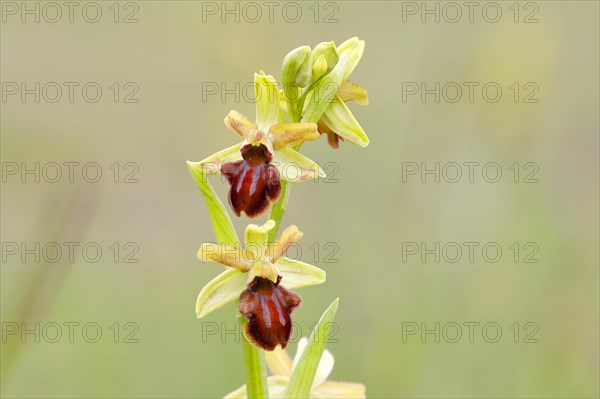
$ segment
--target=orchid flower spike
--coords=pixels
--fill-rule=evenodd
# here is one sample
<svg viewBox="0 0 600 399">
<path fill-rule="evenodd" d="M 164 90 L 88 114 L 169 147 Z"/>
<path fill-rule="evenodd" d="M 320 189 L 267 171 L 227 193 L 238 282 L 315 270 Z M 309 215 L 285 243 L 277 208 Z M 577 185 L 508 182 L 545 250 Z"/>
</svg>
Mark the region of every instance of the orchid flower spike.
<svg viewBox="0 0 600 399">
<path fill-rule="evenodd" d="M 305 181 L 319 177 L 326 177 L 319 165 L 291 147 L 318 138 L 320 134 L 316 123 L 284 123 L 284 118 L 280 108 L 279 89 L 273 76 L 265 75 L 262 71 L 254 77 L 256 100 L 256 122 L 252 122 L 246 117 L 236 111 L 231 111 L 224 120 L 226 126 L 241 138 L 242 142 L 212 155 L 199 163 L 205 173 L 213 174 L 220 173 L 226 176 L 231 186 L 228 198 L 231 207 L 236 215 L 240 216 L 242 211 L 249 217 L 256 217 L 265 212 L 271 202 L 277 201 L 281 192 L 281 179 L 291 182 Z"/>
<path fill-rule="evenodd" d="M 300 304 L 301 296 L 289 290 L 306 286 L 321 284 L 326 280 L 326 273 L 317 267 L 285 257 L 285 252 L 301 238 L 302 234 L 294 224 L 286 228 L 278 239 L 268 245 L 268 233 L 276 225 L 272 219 L 261 226 L 250 224 L 245 230 L 245 248 L 239 248 L 226 245 L 212 244 L 203 244 L 197 254 L 202 261 L 212 261 L 230 267 L 206 285 L 199 294 L 196 304 L 196 313 L 199 318 L 239 298 L 239 311 L 248 321 L 243 330 L 246 338 L 255 345 L 271 352 L 278 345 L 285 349 L 291 335 L 292 325 L 290 315 Z"/>
</svg>

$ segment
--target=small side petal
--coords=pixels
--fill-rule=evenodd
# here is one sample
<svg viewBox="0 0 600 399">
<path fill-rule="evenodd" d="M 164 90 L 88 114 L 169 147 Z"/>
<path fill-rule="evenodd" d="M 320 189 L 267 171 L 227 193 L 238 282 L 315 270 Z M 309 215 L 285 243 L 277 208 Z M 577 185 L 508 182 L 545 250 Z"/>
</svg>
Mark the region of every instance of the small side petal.
<svg viewBox="0 0 600 399">
<path fill-rule="evenodd" d="M 323 120 L 327 126 L 337 134 L 346 140 L 362 147 L 368 146 L 369 140 L 366 134 L 351 112 L 339 96 L 337 95 L 326 110 L 323 116 Z"/>
<path fill-rule="evenodd" d="M 198 163 L 204 173 L 211 174 L 215 174 L 220 173 L 221 166 L 225 163 L 242 160 L 242 156 L 240 151 L 243 143 L 239 143 L 235 145 L 230 147 L 229 147 L 210 156 L 206 158 Z"/>
<path fill-rule="evenodd" d="M 310 180 L 319 177 L 324 178 L 326 175 L 324 171 L 320 168 L 318 164 L 289 147 L 284 147 L 274 153 L 274 157 L 272 163 L 279 171 L 281 178 L 289 182 L 298 182 Z"/>
<path fill-rule="evenodd" d="M 240 113 L 232 109 L 227 115 L 224 120 L 225 125 L 233 132 L 239 135 L 243 139 L 247 137 L 250 131 L 257 128 L 255 124 L 246 117 Z"/>
<path fill-rule="evenodd" d="M 269 132 L 272 144 L 275 151 L 276 151 L 286 146 L 300 144 L 306 141 L 316 140 L 319 136 L 318 128 L 316 123 L 280 123 L 272 126 Z"/>
<path fill-rule="evenodd" d="M 351 101 L 356 103 L 360 105 L 368 105 L 369 103 L 368 93 L 367 89 L 359 85 L 352 82 L 345 80 L 347 81 L 342 82 L 340 89 L 338 93 L 342 101 L 346 102 Z"/>
<path fill-rule="evenodd" d="M 273 242 L 267 247 L 267 251 L 266 256 L 270 261 L 274 263 L 278 261 L 282 257 L 283 257 L 288 249 L 302 238 L 303 234 L 295 225 L 291 225 L 286 228 L 278 239 Z"/>
<path fill-rule="evenodd" d="M 246 275 L 235 269 L 228 269 L 209 282 L 201 291 L 198 296 L 196 303 L 196 313 L 198 318 L 202 318 L 211 312 L 237 299 L 242 291 L 246 288 Z"/>
<path fill-rule="evenodd" d="M 263 71 L 259 74 L 255 74 L 254 79 L 256 103 L 256 121 L 258 129 L 264 132 L 268 131 L 269 127 L 278 122 L 279 114 L 279 106 L 280 102 L 279 95 L 279 89 L 276 81 L 274 77 L 270 75 L 265 75 Z"/>
<path fill-rule="evenodd" d="M 346 382 L 326 381 L 315 388 L 314 393 L 324 398 L 340 399 L 351 398 L 366 398 L 366 386 L 360 383 Z"/>
<path fill-rule="evenodd" d="M 326 272 L 318 267 L 297 260 L 293 260 L 285 257 L 283 257 L 277 261 L 276 265 L 282 277 L 280 284 L 289 289 L 294 289 L 309 286 L 323 284 L 326 280 Z"/>
<path fill-rule="evenodd" d="M 210 261 L 221 264 L 245 272 L 249 270 L 254 260 L 255 256 L 252 252 L 242 248 L 238 248 L 226 245 L 221 245 L 210 243 L 203 243 L 198 252 L 198 257 L 201 261 L 206 262 Z"/>
</svg>

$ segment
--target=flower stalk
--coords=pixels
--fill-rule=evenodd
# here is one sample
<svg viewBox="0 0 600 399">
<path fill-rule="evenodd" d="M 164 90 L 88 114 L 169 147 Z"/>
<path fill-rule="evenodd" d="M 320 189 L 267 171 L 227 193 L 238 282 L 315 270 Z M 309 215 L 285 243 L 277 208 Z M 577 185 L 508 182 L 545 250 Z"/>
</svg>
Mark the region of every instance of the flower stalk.
<svg viewBox="0 0 600 399">
<path fill-rule="evenodd" d="M 255 398 L 260 399 L 269 397 L 266 366 L 263 351 L 258 349 L 243 337 L 241 341 L 244 360 L 244 365 L 246 376 L 246 382 L 248 398 Z M 243 316 L 238 316 L 238 321 L 242 326 L 246 324 L 246 320 Z"/>
</svg>

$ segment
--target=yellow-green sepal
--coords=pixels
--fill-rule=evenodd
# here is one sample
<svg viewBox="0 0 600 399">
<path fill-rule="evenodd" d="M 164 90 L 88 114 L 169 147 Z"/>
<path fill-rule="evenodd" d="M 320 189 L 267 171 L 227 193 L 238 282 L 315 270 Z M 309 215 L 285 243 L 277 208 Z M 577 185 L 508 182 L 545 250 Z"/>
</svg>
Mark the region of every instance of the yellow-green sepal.
<svg viewBox="0 0 600 399">
<path fill-rule="evenodd" d="M 322 117 L 323 122 L 335 133 L 346 140 L 362 147 L 368 146 L 369 140 L 366 134 L 350 110 L 342 100 L 339 95 L 336 95 L 334 99 L 326 109 Z"/>
<path fill-rule="evenodd" d="M 237 299 L 242 291 L 245 289 L 247 283 L 246 279 L 247 275 L 235 269 L 228 269 L 220 274 L 203 287 L 197 298 L 195 310 L 198 318 L 201 318 L 214 311 Z"/>
</svg>

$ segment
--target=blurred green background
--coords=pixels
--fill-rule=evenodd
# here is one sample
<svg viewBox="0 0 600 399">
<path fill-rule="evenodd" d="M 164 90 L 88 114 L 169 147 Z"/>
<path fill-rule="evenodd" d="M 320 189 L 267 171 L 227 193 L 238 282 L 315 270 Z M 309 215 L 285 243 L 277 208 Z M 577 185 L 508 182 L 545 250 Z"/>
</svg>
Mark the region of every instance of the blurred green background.
<svg viewBox="0 0 600 399">
<path fill-rule="evenodd" d="M 259 2 L 263 17 L 254 23 L 255 13 L 239 2 L 240 21 L 230 14 L 221 22 L 222 3 L 143 1 L 117 4 L 117 21 L 113 2 L 97 2 L 103 13 L 98 23 L 89 23 L 80 14 L 86 3 L 80 3 L 69 23 L 66 7 L 59 22 L 25 20 L 4 2 L 1 45 L 3 185 L 1 199 L 3 256 L 1 274 L 2 324 L 1 395 L 8 398 L 64 397 L 220 397 L 243 383 L 242 353 L 233 332 L 222 337 L 223 329 L 235 329 L 233 305 L 197 321 L 193 307 L 199 290 L 223 269 L 195 259 L 200 243 L 215 241 L 203 201 L 187 170 L 185 160 L 199 160 L 237 141 L 221 122 L 231 108 L 253 117 L 254 105 L 247 95 L 206 95 L 206 83 L 244 86 L 260 68 L 278 78 L 284 54 L 297 46 L 358 36 L 367 42 L 364 57 L 350 79 L 369 88 L 370 106 L 350 106 L 372 141 L 365 150 L 344 142 L 336 152 L 323 139 L 303 146 L 303 152 L 327 168 L 333 181 L 295 184 L 284 224 L 296 223 L 305 234 L 298 256 L 327 270 L 327 284 L 300 290 L 304 304 L 294 317 L 304 336 L 333 298 L 341 297 L 337 331 L 328 346 L 337 360 L 331 379 L 364 382 L 371 397 L 599 397 L 598 115 L 598 1 L 497 2 L 503 14 L 496 23 L 485 21 L 480 2 L 470 23 L 467 8 L 461 5 L 463 16 L 454 24 L 455 11 L 435 2 L 357 1 L 297 4 L 303 14 L 295 24 L 295 10 L 278 3 L 270 23 L 267 6 Z M 86 261 L 79 246 L 74 261 L 36 262 L 33 255 L 9 255 L 7 243 L 34 243 L 95 242 L 104 250 L 99 262 Z M 496 162 L 504 173 L 498 183 L 487 183 L 478 167 L 471 184 L 465 172 L 457 184 L 430 176 L 402 176 L 409 162 L 433 168 L 435 163 Z M 78 168 L 71 184 L 65 175 L 56 183 L 6 173 L 23 162 L 30 168 L 52 162 L 98 162 L 103 174 L 98 184 L 84 181 Z M 70 103 L 65 89 L 59 102 L 35 101 L 33 96 L 7 95 L 8 83 L 80 82 Z M 478 82 L 473 103 L 465 91 L 456 103 L 428 96 L 406 96 L 407 82 L 419 84 Z M 479 242 L 471 263 L 465 250 L 457 263 L 448 262 L 454 251 L 437 263 L 433 256 L 407 255 L 402 247 L 413 242 L 426 245 Z M 104 91 L 98 103 L 83 100 L 81 86 L 96 81 Z M 502 99 L 494 103 L 483 99 L 481 86 L 494 81 L 503 89 Z M 493 241 L 504 250 L 498 263 L 484 260 L 480 248 Z M 96 343 L 87 342 L 81 333 L 85 323 L 97 323 L 103 334 Z M 137 183 L 123 183 L 126 162 L 138 164 Z M 127 81 L 137 84 L 136 103 L 123 103 Z M 536 183 L 524 183 L 526 162 L 537 164 Z M 493 344 L 494 330 L 484 337 L 482 326 L 496 322 L 503 335 Z M 228 185 L 217 177 L 211 182 L 225 201 Z M 421 22 L 423 7 L 440 8 L 440 22 L 427 13 Z M 420 334 L 422 327 L 434 329 L 438 322 L 440 337 Z M 532 248 L 538 248 L 535 264 L 523 261 Z M 471 343 L 467 336 L 469 322 L 479 323 Z M 55 344 L 52 323 L 62 326 L 62 336 Z M 70 343 L 66 323 L 79 323 Z M 461 326 L 462 337 L 454 344 L 453 323 Z M 137 244 L 136 263 L 123 262 Z M 517 81 L 521 90 L 516 103 L 510 86 Z M 34 329 L 37 322 L 41 332 L 26 334 L 22 340 L 22 327 Z M 517 162 L 521 172 L 517 184 L 510 166 Z M 523 100 L 537 86 L 536 104 Z M 516 241 L 521 249 L 517 261 L 510 247 Z M 119 162 L 119 183 L 114 183 L 114 162 Z M 249 221 L 243 218 L 234 221 L 240 232 Z M 121 85 L 118 101 L 114 102 L 114 81 Z M 416 335 L 406 335 L 408 325 L 421 329 Z M 132 12 L 138 23 L 122 23 Z M 115 260 L 114 241 L 121 249 Z"/>
</svg>

